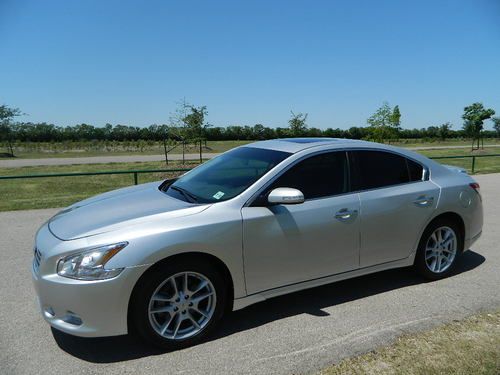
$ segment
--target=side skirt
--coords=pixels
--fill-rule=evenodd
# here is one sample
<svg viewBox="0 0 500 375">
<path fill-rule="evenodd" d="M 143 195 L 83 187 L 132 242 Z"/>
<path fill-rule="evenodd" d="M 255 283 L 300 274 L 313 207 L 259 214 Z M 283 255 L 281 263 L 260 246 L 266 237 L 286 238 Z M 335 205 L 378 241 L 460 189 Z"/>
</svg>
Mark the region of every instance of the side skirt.
<svg viewBox="0 0 500 375">
<path fill-rule="evenodd" d="M 233 311 L 239 310 L 256 303 L 282 295 L 327 284 L 373 273 L 395 268 L 407 267 L 413 264 L 413 257 L 410 257 L 395 261 L 384 263 L 377 265 L 358 269 L 333 275 L 298 283 L 272 289 L 249 295 L 245 297 L 235 299 L 233 305 Z"/>
</svg>

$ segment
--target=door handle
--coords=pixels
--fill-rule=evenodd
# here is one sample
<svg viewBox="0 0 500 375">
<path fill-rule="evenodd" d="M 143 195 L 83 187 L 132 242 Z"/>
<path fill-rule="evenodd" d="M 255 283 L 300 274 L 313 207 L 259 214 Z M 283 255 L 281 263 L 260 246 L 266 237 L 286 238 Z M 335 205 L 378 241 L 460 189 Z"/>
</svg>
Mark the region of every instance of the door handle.
<svg viewBox="0 0 500 375">
<path fill-rule="evenodd" d="M 358 212 L 357 210 L 350 210 L 346 208 L 344 208 L 336 212 L 335 217 L 337 219 L 341 221 L 345 221 L 351 219 L 351 218 L 356 216 Z"/>
<path fill-rule="evenodd" d="M 421 196 L 412 202 L 417 206 L 420 207 L 426 207 L 432 205 L 434 200 L 434 197 L 431 197 Z"/>
</svg>

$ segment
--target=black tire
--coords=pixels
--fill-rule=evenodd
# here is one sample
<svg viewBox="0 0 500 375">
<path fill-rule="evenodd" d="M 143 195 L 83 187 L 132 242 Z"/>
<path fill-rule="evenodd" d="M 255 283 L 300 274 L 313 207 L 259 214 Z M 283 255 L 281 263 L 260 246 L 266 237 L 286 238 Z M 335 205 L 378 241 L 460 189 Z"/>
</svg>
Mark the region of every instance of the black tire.
<svg viewBox="0 0 500 375">
<path fill-rule="evenodd" d="M 203 259 L 198 259 L 194 258 L 190 259 L 181 257 L 169 262 L 155 266 L 149 270 L 139 281 L 134 290 L 131 298 L 129 310 L 129 326 L 131 333 L 136 334 L 146 342 L 167 351 L 177 350 L 183 348 L 195 345 L 205 340 L 214 330 L 224 314 L 228 301 L 227 284 L 221 274 L 215 266 Z M 151 298 L 156 289 L 166 280 L 172 276 L 182 272 L 191 272 L 199 274 L 203 276 L 211 282 L 215 290 L 215 309 L 210 319 L 203 329 L 193 336 L 183 339 L 171 339 L 164 337 L 157 333 L 150 322 L 148 310 Z"/>
<path fill-rule="evenodd" d="M 414 263 L 415 270 L 423 277 L 430 280 L 437 280 L 445 278 L 454 272 L 459 258 L 463 251 L 464 243 L 462 230 L 457 222 L 449 218 L 443 217 L 444 218 L 439 218 L 431 222 L 425 230 L 420 240 Z M 431 236 L 437 229 L 442 227 L 446 227 L 451 229 L 455 233 L 457 241 L 457 247 L 456 254 L 450 266 L 445 270 L 441 272 L 433 272 L 428 266 L 425 259 L 426 247 Z"/>
</svg>

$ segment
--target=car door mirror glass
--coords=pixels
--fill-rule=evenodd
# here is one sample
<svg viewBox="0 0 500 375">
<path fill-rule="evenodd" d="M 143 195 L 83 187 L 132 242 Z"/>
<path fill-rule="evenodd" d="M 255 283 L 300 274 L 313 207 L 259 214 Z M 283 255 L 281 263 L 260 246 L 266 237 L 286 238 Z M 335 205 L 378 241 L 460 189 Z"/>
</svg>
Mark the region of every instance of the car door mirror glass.
<svg viewBox="0 0 500 375">
<path fill-rule="evenodd" d="M 272 190 L 268 196 L 268 203 L 273 204 L 299 204 L 304 202 L 304 195 L 300 190 L 292 188 L 280 187 L 282 188 L 276 188 Z"/>
</svg>

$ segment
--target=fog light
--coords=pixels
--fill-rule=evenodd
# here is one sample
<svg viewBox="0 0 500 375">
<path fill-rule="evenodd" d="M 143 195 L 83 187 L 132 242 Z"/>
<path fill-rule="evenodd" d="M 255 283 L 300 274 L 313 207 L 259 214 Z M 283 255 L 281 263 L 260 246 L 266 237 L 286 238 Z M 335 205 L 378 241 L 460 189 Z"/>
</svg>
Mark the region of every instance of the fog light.
<svg viewBox="0 0 500 375">
<path fill-rule="evenodd" d="M 44 314 L 47 316 L 45 317 L 51 318 L 55 316 L 55 313 L 52 307 L 48 307 L 44 309 Z"/>
<path fill-rule="evenodd" d="M 79 326 L 83 323 L 81 318 L 76 314 L 70 311 L 67 311 L 65 316 L 61 319 L 65 322 L 72 325 Z"/>
</svg>

